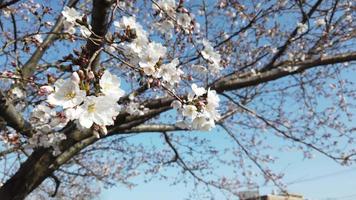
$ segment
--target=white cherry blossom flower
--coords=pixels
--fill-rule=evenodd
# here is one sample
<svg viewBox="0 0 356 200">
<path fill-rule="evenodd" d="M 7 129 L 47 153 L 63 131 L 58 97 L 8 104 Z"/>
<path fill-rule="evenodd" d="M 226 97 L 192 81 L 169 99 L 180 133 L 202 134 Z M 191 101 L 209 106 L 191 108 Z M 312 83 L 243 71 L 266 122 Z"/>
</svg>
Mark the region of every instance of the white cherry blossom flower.
<svg viewBox="0 0 356 200">
<path fill-rule="evenodd" d="M 63 22 L 63 26 L 64 32 L 65 32 L 69 34 L 74 34 L 76 31 L 75 27 L 75 23 L 73 22 L 65 21 Z"/>
<path fill-rule="evenodd" d="M 38 94 L 41 96 L 52 93 L 53 91 L 54 93 L 54 88 L 52 86 L 44 85 L 45 86 L 41 86 L 39 89 Z"/>
<path fill-rule="evenodd" d="M 70 79 L 64 80 L 60 79 L 56 81 L 55 86 L 55 92 L 49 95 L 47 99 L 47 102 L 53 105 L 60 106 L 61 106 L 65 109 L 67 108 L 71 108 L 78 105 L 83 102 L 84 99 L 86 95 L 86 93 L 84 90 L 80 90 L 79 85 L 75 82 Z"/>
<path fill-rule="evenodd" d="M 201 87 L 198 87 L 194 82 L 191 86 L 192 89 L 195 95 L 199 97 L 200 96 L 201 96 L 207 92 L 205 88 Z"/>
<path fill-rule="evenodd" d="M 138 115 L 138 116 L 146 114 L 143 112 L 148 109 L 147 108 L 141 107 L 142 106 L 138 103 L 133 101 L 130 101 L 128 105 L 126 107 L 125 111 L 131 115 Z"/>
<path fill-rule="evenodd" d="M 109 97 L 113 98 L 114 100 L 118 100 L 124 95 L 124 91 L 121 89 L 120 88 L 120 80 L 117 76 L 113 75 L 107 70 L 106 70 L 102 76 L 99 82 L 100 87 L 102 92 Z"/>
<path fill-rule="evenodd" d="M 154 26 L 158 32 L 159 32 L 166 35 L 168 39 L 169 38 L 172 38 L 173 34 L 172 32 L 174 29 L 174 22 L 171 20 L 168 19 L 164 20 L 165 21 L 155 23 Z"/>
<path fill-rule="evenodd" d="M 14 97 L 22 99 L 21 98 L 25 97 L 25 95 L 26 95 L 24 91 L 18 87 L 14 87 L 11 91 L 11 92 L 14 96 Z"/>
<path fill-rule="evenodd" d="M 68 8 L 70 7 L 65 6 L 62 12 L 63 18 L 64 16 L 65 21 L 75 23 L 78 18 L 79 20 L 84 16 L 81 14 L 73 8 Z"/>
<path fill-rule="evenodd" d="M 189 29 L 189 28 L 191 24 L 191 16 L 190 18 L 189 14 L 185 13 L 178 13 L 177 16 L 177 24 L 183 28 L 184 29 Z"/>
<path fill-rule="evenodd" d="M 145 47 L 139 55 L 140 61 L 139 63 L 140 67 L 145 68 L 150 68 L 154 67 L 159 60 L 161 58 L 165 57 L 166 51 L 166 47 L 162 46 L 162 44 L 154 42 L 151 42 Z M 154 73 L 150 72 L 155 70 L 151 70 L 149 71 L 148 71 L 147 75 L 151 75 Z"/>
<path fill-rule="evenodd" d="M 77 108 L 69 108 L 65 110 L 64 113 L 64 114 L 68 120 L 75 120 L 79 118 L 80 112 L 81 110 Z"/>
<path fill-rule="evenodd" d="M 201 53 L 204 58 L 204 59 L 208 60 L 208 69 L 213 73 L 217 73 L 222 69 L 221 65 L 220 67 L 221 55 L 215 51 L 213 47 L 209 41 L 205 39 L 204 38 L 202 42 L 204 47 L 204 48 L 201 52 Z"/>
<path fill-rule="evenodd" d="M 58 113 L 54 116 L 51 119 L 51 121 L 49 125 L 50 125 L 52 129 L 61 129 L 67 125 L 67 124 L 70 120 L 65 114 L 64 112 L 60 112 Z"/>
<path fill-rule="evenodd" d="M 152 8 L 157 11 L 163 10 L 165 12 L 170 16 L 173 17 L 175 14 L 176 5 L 176 1 L 174 0 L 158 0 L 157 2 L 156 0 L 156 4 L 154 3 L 152 4 Z"/>
<path fill-rule="evenodd" d="M 120 110 L 120 106 L 113 99 L 106 96 L 98 96 L 100 97 L 92 96 L 88 96 L 85 100 L 83 105 L 80 106 L 80 112 L 79 121 L 80 125 L 86 128 L 90 128 L 94 123 L 100 126 L 113 125 L 114 121 L 114 118 L 118 115 Z"/>
<path fill-rule="evenodd" d="M 326 23 L 327 22 L 323 19 L 321 18 L 317 20 L 316 19 L 315 24 L 318 26 L 324 26 Z"/>
<path fill-rule="evenodd" d="M 198 130 L 210 131 L 214 126 L 215 128 L 215 123 L 213 119 L 209 118 L 207 118 L 204 116 L 199 116 L 195 118 L 192 123 L 192 128 Z"/>
<path fill-rule="evenodd" d="M 156 76 L 158 78 L 162 77 L 162 79 L 171 85 L 172 85 L 179 82 L 181 79 L 181 75 L 185 73 L 180 69 L 175 67 L 179 64 L 179 60 L 176 58 L 171 62 L 167 64 L 162 65 L 159 69 Z"/>
<path fill-rule="evenodd" d="M 44 124 L 48 123 L 53 115 L 55 115 L 55 111 L 49 107 L 45 105 L 41 104 L 39 104 L 33 109 L 30 118 L 30 122 L 34 124 Z"/>
<path fill-rule="evenodd" d="M 80 82 L 80 78 L 77 72 L 73 72 L 71 76 L 71 80 L 76 83 L 79 84 Z"/>
<path fill-rule="evenodd" d="M 52 147 L 54 150 L 53 154 L 57 156 L 60 152 L 59 147 L 60 140 L 61 141 L 67 138 L 65 134 L 56 132 L 47 134 L 48 133 L 37 132 L 29 139 L 29 143 L 30 147 L 46 147 L 44 148 Z"/>
<path fill-rule="evenodd" d="M 207 92 L 207 100 L 208 104 L 211 104 L 215 106 L 216 107 L 220 106 L 219 105 L 220 99 L 215 90 L 210 90 L 210 87 Z"/>
<path fill-rule="evenodd" d="M 299 23 L 297 25 L 298 30 L 297 28 L 297 30 L 298 34 L 302 34 L 306 32 L 308 29 L 308 25 L 307 24 Z"/>
<path fill-rule="evenodd" d="M 148 39 L 148 35 L 147 33 L 140 24 L 136 22 L 136 18 L 134 17 L 129 17 L 123 16 L 120 21 L 115 21 L 114 24 L 115 28 L 119 31 L 123 31 L 127 29 L 128 28 L 134 30 L 136 34 L 137 38 L 136 38 L 131 42 L 127 44 L 124 44 L 124 47 L 128 48 L 128 50 L 133 52 L 136 53 L 140 53 L 145 46 L 149 43 Z"/>
<path fill-rule="evenodd" d="M 192 119 L 196 118 L 197 114 L 198 116 L 197 107 L 193 105 L 183 105 L 182 114 L 184 116 L 188 117 Z"/>
<path fill-rule="evenodd" d="M 44 42 L 43 41 L 42 35 L 38 34 L 37 34 L 33 36 L 34 38 L 35 39 L 40 43 Z"/>
<path fill-rule="evenodd" d="M 131 17 L 123 16 L 120 21 L 116 21 L 114 22 L 114 26 L 119 30 L 126 30 L 128 28 L 133 29 L 143 29 L 141 25 L 136 22 L 136 18 L 135 17 Z M 137 31 L 139 30 L 135 30 Z"/>
</svg>

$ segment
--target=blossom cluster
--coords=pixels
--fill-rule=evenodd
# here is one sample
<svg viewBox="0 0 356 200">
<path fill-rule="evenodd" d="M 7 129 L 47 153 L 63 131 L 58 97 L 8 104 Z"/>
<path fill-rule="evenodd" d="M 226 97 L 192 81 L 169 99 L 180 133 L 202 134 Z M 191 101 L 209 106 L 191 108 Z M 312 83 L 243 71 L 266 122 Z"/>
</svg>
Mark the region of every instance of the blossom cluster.
<svg viewBox="0 0 356 200">
<path fill-rule="evenodd" d="M 223 68 L 220 65 L 221 59 L 221 55 L 217 52 L 214 49 L 214 48 L 208 40 L 204 39 L 203 39 L 202 43 L 204 47 L 204 48 L 201 52 L 201 54 L 206 61 L 207 59 L 208 64 L 208 68 L 211 73 L 216 74 L 220 72 Z"/>
<path fill-rule="evenodd" d="M 65 115 L 69 120 L 78 120 L 80 126 L 84 128 L 90 128 L 95 124 L 105 129 L 105 126 L 109 125 L 113 125 L 114 121 L 113 119 L 118 115 L 121 108 L 117 102 L 124 94 L 124 92 L 120 87 L 120 79 L 113 75 L 109 71 L 105 71 L 101 77 L 99 82 L 101 95 L 87 95 L 89 90 L 88 86 L 82 81 L 76 72 L 73 73 L 71 78 L 66 80 L 59 79 L 55 84 L 54 92 L 48 96 L 47 102 L 51 105 L 63 107 Z"/>
<path fill-rule="evenodd" d="M 189 93 L 187 99 L 182 102 L 178 100 L 172 101 L 172 107 L 178 110 L 178 111 L 185 119 L 184 123 L 184 128 L 188 127 L 197 130 L 204 130 L 208 131 L 215 127 L 215 121 L 219 120 L 220 116 L 217 109 L 219 107 L 219 103 L 220 99 L 215 90 L 206 89 L 202 87 L 198 87 L 195 83 L 191 87 L 193 92 Z"/>
<path fill-rule="evenodd" d="M 51 146 L 55 146 L 61 140 L 66 138 L 64 134 L 56 132 L 63 128 L 70 121 L 75 121 L 80 129 L 88 129 L 93 127 L 97 129 L 102 133 L 107 133 L 106 126 L 114 124 L 115 117 L 119 114 L 121 107 L 117 102 L 124 94 L 124 92 L 120 87 L 120 80 L 115 76 L 106 70 L 101 77 L 99 81 L 100 93 L 96 94 L 90 94 L 90 85 L 86 82 L 75 72 L 67 80 L 59 79 L 55 82 L 54 87 L 48 86 L 44 86 L 39 90 L 45 94 L 49 94 L 47 98 L 47 103 L 40 104 L 32 111 L 30 120 L 38 132 L 30 139 L 30 144 L 37 144 L 33 146 L 42 146 L 46 147 Z"/>
<path fill-rule="evenodd" d="M 155 78 L 161 78 L 166 84 L 173 85 L 177 83 L 181 80 L 181 76 L 185 73 L 181 69 L 177 68 L 179 64 L 179 60 L 177 59 L 172 60 L 171 62 L 166 64 L 162 64 L 162 60 L 165 58 L 167 50 L 162 44 L 153 41 L 151 42 L 149 41 L 147 32 L 143 28 L 138 22 L 137 24 L 135 17 L 128 17 L 124 16 L 120 21 L 114 22 L 114 25 L 118 31 L 122 31 L 126 32 L 132 32 L 135 34 L 131 39 L 126 42 L 121 44 L 123 49 L 125 49 L 126 57 L 130 58 L 130 62 L 138 65 L 145 75 Z"/>
<path fill-rule="evenodd" d="M 84 16 L 84 15 L 79 13 L 78 11 L 73 8 L 70 8 L 66 6 L 62 12 L 63 17 L 64 19 L 63 23 L 64 29 L 64 31 L 70 34 L 72 34 L 76 33 L 76 27 L 79 27 L 79 29 L 83 37 L 88 38 L 91 34 L 91 30 L 90 32 L 91 27 L 90 24 L 78 23 L 80 20 L 81 22 Z"/>
<path fill-rule="evenodd" d="M 58 146 L 60 141 L 66 139 L 66 137 L 63 133 L 59 133 L 58 130 L 64 127 L 68 123 L 68 119 L 65 116 L 63 112 L 58 112 L 54 110 L 51 106 L 44 104 L 40 104 L 35 108 L 34 108 L 32 112 L 30 117 L 30 121 L 36 131 L 33 136 L 29 139 L 29 143 L 30 147 L 53 147 L 55 154 L 59 153 L 59 148 Z"/>
<path fill-rule="evenodd" d="M 184 32 L 189 33 L 194 27 L 192 19 L 187 10 L 180 5 L 177 5 L 175 0 L 160 0 L 156 2 L 155 1 L 152 5 L 152 9 L 156 11 L 156 16 L 158 20 L 155 24 L 154 22 L 154 27 L 161 33 L 165 35 L 169 38 L 173 37 L 172 33 L 172 29 L 173 31 L 176 23 L 180 29 Z"/>
<path fill-rule="evenodd" d="M 116 117 L 121 112 L 125 112 L 131 115 L 143 115 L 147 109 L 131 98 L 126 106 L 119 105 L 118 100 L 124 95 L 124 91 L 120 88 L 120 79 L 106 70 L 100 75 L 90 71 L 86 72 L 80 71 L 74 72 L 69 79 L 58 79 L 53 86 L 48 85 L 42 86 L 39 90 L 39 95 L 47 95 L 47 100 L 33 109 L 30 120 L 35 126 L 37 131 L 31 139 L 30 144 L 37 146 L 52 147 L 56 150 L 60 141 L 65 139 L 65 135 L 59 132 L 72 120 L 80 129 L 94 129 L 99 136 L 98 132 L 107 134 L 106 126 L 113 125 Z M 170 89 L 169 95 L 176 91 L 172 88 L 178 85 L 184 72 L 180 67 L 180 61 L 176 58 L 167 62 L 167 48 L 160 43 L 149 40 L 149 35 L 133 16 L 128 17 L 124 16 L 119 20 L 113 23 L 118 34 L 119 42 L 111 44 L 111 53 L 119 48 L 135 69 L 151 80 L 158 80 Z M 178 99 L 171 104 L 177 109 L 186 122 L 189 122 L 189 128 L 200 130 L 209 130 L 215 126 L 215 122 L 220 117 L 217 109 L 219 105 L 219 98 L 215 91 L 192 84 L 192 92 L 183 100 L 174 95 Z M 159 0 L 152 6 L 162 20 L 168 23 L 176 23 L 182 27 L 190 27 L 191 19 L 188 13 L 183 10 L 172 0 Z M 73 35 L 76 31 L 76 27 L 80 28 L 83 36 L 90 37 L 90 27 L 87 23 L 85 17 L 73 8 L 65 7 L 62 12 L 65 31 Z M 202 43 L 204 47 L 200 54 L 207 63 L 210 72 L 217 73 L 222 69 L 220 65 L 221 57 L 208 40 L 203 39 Z M 167 26 L 173 28 L 175 26 Z"/>
</svg>

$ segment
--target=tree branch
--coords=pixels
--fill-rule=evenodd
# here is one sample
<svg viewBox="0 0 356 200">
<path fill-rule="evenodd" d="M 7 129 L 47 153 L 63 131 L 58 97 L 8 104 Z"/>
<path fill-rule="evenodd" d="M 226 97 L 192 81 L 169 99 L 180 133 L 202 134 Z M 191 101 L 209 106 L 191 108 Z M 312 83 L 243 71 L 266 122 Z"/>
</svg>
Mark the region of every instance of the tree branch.
<svg viewBox="0 0 356 200">
<path fill-rule="evenodd" d="M 32 129 L 30 124 L 24 120 L 24 119 L 21 114 L 16 109 L 12 104 L 10 100 L 4 95 L 2 91 L 0 91 L 0 116 L 6 121 L 9 126 L 13 128 L 18 132 L 28 137 L 31 137 L 32 133 Z"/>
<path fill-rule="evenodd" d="M 13 0 L 3 3 L 0 4 L 0 10 L 7 7 L 12 5 L 20 1 L 21 0 Z"/>
<path fill-rule="evenodd" d="M 236 74 L 218 80 L 211 84 L 211 88 L 215 90 L 220 93 L 224 91 L 234 90 L 252 86 L 278 79 L 290 75 L 297 74 L 309 69 L 320 66 L 340 63 L 352 61 L 356 61 L 356 52 L 352 52 L 350 53 L 339 54 L 333 56 L 321 57 L 300 62 L 293 63 L 289 62 L 285 62 L 278 64 L 274 68 L 264 72 L 258 72 L 255 74 L 241 74 L 240 76 Z"/>
<path fill-rule="evenodd" d="M 36 50 L 29 59 L 24 65 L 21 71 L 24 80 L 25 79 L 26 80 L 31 77 L 36 70 L 37 66 L 38 63 L 48 48 L 53 44 L 55 40 L 59 38 L 57 33 L 59 33 L 63 26 L 64 17 L 60 14 L 54 26 L 50 32 L 52 34 L 48 34 L 47 36 L 42 43 Z M 69 7 L 73 7 L 79 0 L 70 0 L 67 5 Z"/>
</svg>

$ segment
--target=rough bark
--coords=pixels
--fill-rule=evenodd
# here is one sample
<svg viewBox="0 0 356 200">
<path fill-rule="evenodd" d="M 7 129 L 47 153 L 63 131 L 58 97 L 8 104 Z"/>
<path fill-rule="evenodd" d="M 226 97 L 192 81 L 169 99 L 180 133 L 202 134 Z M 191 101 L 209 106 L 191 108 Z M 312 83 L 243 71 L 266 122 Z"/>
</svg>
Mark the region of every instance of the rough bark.
<svg viewBox="0 0 356 200">
<path fill-rule="evenodd" d="M 54 158 L 51 153 L 51 152 L 45 149 L 40 149 L 33 152 L 27 160 L 21 166 L 17 173 L 8 180 L 0 189 L 0 200 L 22 200 L 39 185 L 41 184 L 43 180 L 53 172 L 52 170 L 49 170 L 49 166 Z"/>
</svg>

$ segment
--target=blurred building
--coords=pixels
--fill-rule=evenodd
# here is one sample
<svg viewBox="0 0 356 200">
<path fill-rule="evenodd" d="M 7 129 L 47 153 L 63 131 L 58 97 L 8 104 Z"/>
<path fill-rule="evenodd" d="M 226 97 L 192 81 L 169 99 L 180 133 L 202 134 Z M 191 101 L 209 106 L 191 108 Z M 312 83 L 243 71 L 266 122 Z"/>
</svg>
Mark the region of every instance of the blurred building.
<svg viewBox="0 0 356 200">
<path fill-rule="evenodd" d="M 279 195 L 270 194 L 268 195 L 259 196 L 249 197 L 248 196 L 247 198 L 248 194 L 245 199 L 245 197 L 240 196 L 240 200 L 304 200 L 302 195 L 294 194 L 277 194 Z"/>
</svg>

